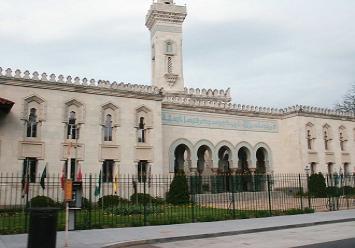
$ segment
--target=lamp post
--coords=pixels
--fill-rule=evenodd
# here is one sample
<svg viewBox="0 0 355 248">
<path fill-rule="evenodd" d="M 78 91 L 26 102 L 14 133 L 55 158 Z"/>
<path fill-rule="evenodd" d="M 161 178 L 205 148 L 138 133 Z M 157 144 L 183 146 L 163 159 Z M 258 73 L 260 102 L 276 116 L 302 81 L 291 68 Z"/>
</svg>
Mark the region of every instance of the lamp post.
<svg viewBox="0 0 355 248">
<path fill-rule="evenodd" d="M 309 173 L 311 169 L 310 170 L 310 165 L 306 165 L 304 171 L 305 169 L 305 171 L 307 178 L 307 191 L 308 195 L 307 193 L 308 197 L 308 207 L 311 208 L 311 199 L 310 190 L 309 183 L 310 185 L 310 180 Z"/>
</svg>

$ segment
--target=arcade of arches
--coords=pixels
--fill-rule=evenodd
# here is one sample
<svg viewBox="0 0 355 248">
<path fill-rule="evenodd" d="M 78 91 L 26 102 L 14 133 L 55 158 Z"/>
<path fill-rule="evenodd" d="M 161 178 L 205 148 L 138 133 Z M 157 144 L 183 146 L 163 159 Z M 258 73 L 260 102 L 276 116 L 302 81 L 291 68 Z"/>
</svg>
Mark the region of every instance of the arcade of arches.
<svg viewBox="0 0 355 248">
<path fill-rule="evenodd" d="M 263 143 L 260 143 L 253 148 L 252 146 L 245 142 L 242 143 L 234 147 L 230 144 L 223 144 L 215 147 L 210 143 L 201 143 L 199 142 L 194 145 L 190 142 L 181 140 L 174 143 L 171 147 L 170 151 L 171 165 L 170 167 L 172 172 L 176 173 L 184 171 L 185 175 L 197 175 L 201 176 L 243 174 L 266 174 L 272 172 L 271 157 L 271 151 L 267 145 Z"/>
</svg>

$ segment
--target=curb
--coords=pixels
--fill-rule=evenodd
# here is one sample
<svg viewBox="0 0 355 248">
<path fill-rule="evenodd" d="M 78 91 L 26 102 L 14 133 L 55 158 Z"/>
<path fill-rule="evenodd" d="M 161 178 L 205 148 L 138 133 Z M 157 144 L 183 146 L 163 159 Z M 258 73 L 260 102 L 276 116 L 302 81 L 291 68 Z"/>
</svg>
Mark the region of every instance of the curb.
<svg viewBox="0 0 355 248">
<path fill-rule="evenodd" d="M 286 229 L 307 227 L 317 225 L 322 225 L 333 224 L 338 223 L 351 222 L 355 221 L 355 218 L 347 218 L 349 219 L 332 220 L 328 221 L 312 222 L 299 224 L 285 225 L 281 226 L 269 227 L 254 229 L 235 231 L 230 231 L 217 233 L 195 234 L 197 235 L 179 236 L 173 237 L 161 238 L 142 240 L 130 241 L 113 244 L 107 245 L 101 248 L 119 248 L 130 247 L 134 246 L 151 244 L 162 243 L 191 240 L 196 239 L 212 238 L 216 237 L 231 236 L 245 234 L 256 233 L 270 231 L 274 231 Z"/>
</svg>

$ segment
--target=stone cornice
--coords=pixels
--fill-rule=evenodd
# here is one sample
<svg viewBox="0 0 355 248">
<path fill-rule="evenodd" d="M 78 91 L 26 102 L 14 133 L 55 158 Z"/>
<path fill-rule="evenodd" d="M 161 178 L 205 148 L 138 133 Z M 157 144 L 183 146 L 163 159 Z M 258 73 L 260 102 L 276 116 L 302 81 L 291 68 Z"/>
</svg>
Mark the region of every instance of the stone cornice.
<svg viewBox="0 0 355 248">
<path fill-rule="evenodd" d="M 145 25 L 150 31 L 152 28 L 157 22 L 164 23 L 176 24 L 181 25 L 184 21 L 187 15 L 186 6 L 180 6 L 173 4 L 168 4 L 155 3 L 151 5 L 151 8 L 146 16 L 146 21 Z"/>
<path fill-rule="evenodd" d="M 339 120 L 351 121 L 355 122 L 355 115 L 351 113 L 346 113 L 324 108 L 320 108 L 298 105 L 282 109 L 253 106 L 229 103 L 211 99 L 207 100 L 203 99 L 192 98 L 188 96 L 178 95 L 173 96 L 165 96 L 162 107 L 172 109 L 193 110 L 201 112 L 205 112 L 227 114 L 246 116 L 284 119 L 299 116 L 318 118 L 323 118 Z"/>
<path fill-rule="evenodd" d="M 170 109 L 177 110 L 192 111 L 205 113 L 222 114 L 241 116 L 250 117 L 266 118 L 271 119 L 281 119 L 281 115 L 275 114 L 258 113 L 245 111 L 240 111 L 234 110 L 230 108 L 223 108 L 225 109 L 206 106 L 191 106 L 180 104 L 172 104 L 164 102 L 163 103 L 163 109 Z"/>
<path fill-rule="evenodd" d="M 48 77 L 46 73 L 39 75 L 36 71 L 31 75 L 27 70 L 22 74 L 20 70 L 16 70 L 14 74 L 10 68 L 4 72 L 0 66 L 0 84 L 4 84 L 16 86 L 27 87 L 56 90 L 74 92 L 92 94 L 103 95 L 150 100 L 162 101 L 163 98 L 161 89 L 154 87 L 145 85 L 131 84 L 119 83 L 100 80 L 97 83 L 93 78 L 89 81 L 85 78 L 81 79 L 75 76 L 74 81 L 70 75 L 65 79 L 61 74 L 57 78 L 53 73 Z"/>
</svg>

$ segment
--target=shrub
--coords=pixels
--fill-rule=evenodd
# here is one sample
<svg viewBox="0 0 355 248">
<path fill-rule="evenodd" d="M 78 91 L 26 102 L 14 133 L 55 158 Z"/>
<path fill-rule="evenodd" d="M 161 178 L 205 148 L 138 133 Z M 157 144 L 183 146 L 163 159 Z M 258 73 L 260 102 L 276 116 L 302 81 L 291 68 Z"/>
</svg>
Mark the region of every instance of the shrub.
<svg viewBox="0 0 355 248">
<path fill-rule="evenodd" d="M 58 203 L 57 203 L 52 199 L 46 196 L 37 196 L 33 198 L 29 201 L 29 206 L 32 207 L 58 207 Z"/>
<path fill-rule="evenodd" d="M 320 173 L 318 174 L 312 174 L 309 179 L 309 193 L 311 196 L 318 197 L 322 198 L 327 196 L 326 185 L 325 179 L 323 175 Z"/>
<path fill-rule="evenodd" d="M 304 213 L 314 213 L 315 211 L 315 209 L 306 207 L 305 209 L 304 207 Z"/>
<path fill-rule="evenodd" d="M 159 201 L 157 200 L 156 202 L 156 199 L 150 195 L 149 194 L 139 193 L 134 193 L 130 198 L 131 203 L 136 204 L 141 204 L 145 205 L 150 204 L 155 204 Z"/>
<path fill-rule="evenodd" d="M 301 209 L 291 208 L 293 209 L 289 209 L 285 211 L 285 214 L 288 215 L 296 215 L 305 213 L 305 211 Z"/>
<path fill-rule="evenodd" d="M 106 195 L 99 198 L 99 199 L 97 203 L 98 207 L 103 207 L 105 208 L 118 206 L 124 204 L 129 204 L 129 200 L 119 197 L 121 196 L 113 195 Z"/>
<path fill-rule="evenodd" d="M 339 197 L 341 195 L 341 191 L 338 187 L 332 186 L 326 188 L 327 196 L 330 197 Z"/>
<path fill-rule="evenodd" d="M 171 204 L 176 205 L 182 205 L 190 203 L 190 199 L 188 189 L 188 185 L 186 177 L 183 171 L 178 174 L 175 174 L 172 182 L 171 183 L 169 192 L 167 192 L 166 197 L 166 201 Z"/>
<path fill-rule="evenodd" d="M 131 215 L 135 215 L 144 214 L 144 207 L 141 205 L 125 205 L 113 208 L 109 208 L 105 210 L 106 213 L 110 213 L 111 214 L 124 216 Z M 145 214 L 156 214 L 164 212 L 162 208 L 159 206 L 154 206 L 150 205 L 152 206 L 146 206 L 145 209 Z"/>
<path fill-rule="evenodd" d="M 348 196 L 353 195 L 355 194 L 355 188 L 353 188 L 350 186 L 345 186 L 340 189 L 341 193 L 343 193 Z"/>
</svg>

